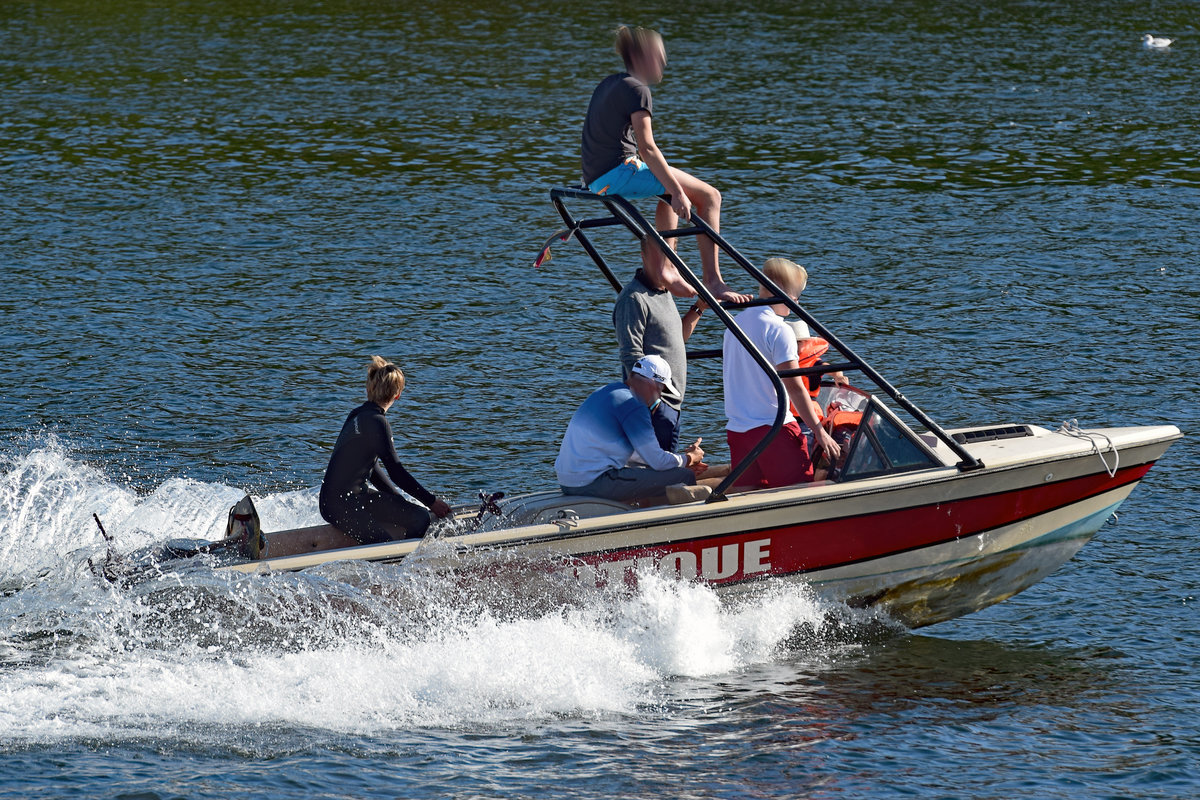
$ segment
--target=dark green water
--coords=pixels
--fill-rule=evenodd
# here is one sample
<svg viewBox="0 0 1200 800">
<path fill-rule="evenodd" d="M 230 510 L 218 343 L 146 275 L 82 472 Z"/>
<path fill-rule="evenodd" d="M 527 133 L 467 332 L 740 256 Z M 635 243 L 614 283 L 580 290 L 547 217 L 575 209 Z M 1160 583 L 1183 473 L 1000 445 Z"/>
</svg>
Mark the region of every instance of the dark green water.
<svg viewBox="0 0 1200 800">
<path fill-rule="evenodd" d="M 557 223 L 546 188 L 577 180 L 578 131 L 592 86 L 616 67 L 606 35 L 618 21 L 643 21 L 664 31 L 671 64 L 655 95 L 656 133 L 669 158 L 723 190 L 726 234 L 754 258 L 786 254 L 810 268 L 809 307 L 945 425 L 1007 422 L 1196 425 L 1200 179 L 1197 3 L 789 3 L 587 4 L 226 3 L 199 2 L 7 2 L 0 7 L 0 573 L 12 593 L 0 598 L 0 795 L 17 797 L 432 796 L 1194 797 L 1198 792 L 1196 559 L 1198 450 L 1191 438 L 1178 443 L 1095 542 L 1050 580 L 1003 605 L 921 635 L 806 636 L 787 633 L 823 615 L 815 600 L 788 594 L 739 610 L 670 586 L 619 604 L 584 596 L 563 613 L 463 597 L 380 568 L 129 597 L 112 595 L 85 579 L 84 557 L 100 548 L 89 517 L 96 510 L 127 543 L 212 533 L 241 487 L 259 495 L 268 525 L 312 521 L 321 472 L 342 417 L 359 398 L 365 357 L 380 352 L 404 365 L 410 386 L 392 417 L 405 458 L 429 486 L 466 500 L 479 488 L 534 489 L 549 485 L 558 438 L 577 401 L 614 374 L 610 289 L 570 246 L 539 271 L 531 260 Z M 702 366 L 691 377 L 686 432 L 722 449 L 719 372 Z M 1166 53 L 1141 49 L 1142 32 L 1180 38 Z"/>
</svg>

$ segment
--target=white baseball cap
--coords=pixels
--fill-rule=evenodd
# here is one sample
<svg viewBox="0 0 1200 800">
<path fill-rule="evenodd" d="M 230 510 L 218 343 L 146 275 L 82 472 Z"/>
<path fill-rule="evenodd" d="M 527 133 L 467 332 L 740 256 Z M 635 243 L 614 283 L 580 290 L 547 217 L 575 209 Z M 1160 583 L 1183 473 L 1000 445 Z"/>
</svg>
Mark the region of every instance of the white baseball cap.
<svg viewBox="0 0 1200 800">
<path fill-rule="evenodd" d="M 673 383 L 670 365 L 664 358 L 656 355 L 645 355 L 636 362 L 630 371 L 661 384 L 666 392 L 676 396 L 680 394 Z"/>
<path fill-rule="evenodd" d="M 802 320 L 794 320 L 786 323 L 790 325 L 794 332 L 797 339 L 802 339 L 811 338 L 812 334 L 810 329 L 806 322 Z"/>
</svg>

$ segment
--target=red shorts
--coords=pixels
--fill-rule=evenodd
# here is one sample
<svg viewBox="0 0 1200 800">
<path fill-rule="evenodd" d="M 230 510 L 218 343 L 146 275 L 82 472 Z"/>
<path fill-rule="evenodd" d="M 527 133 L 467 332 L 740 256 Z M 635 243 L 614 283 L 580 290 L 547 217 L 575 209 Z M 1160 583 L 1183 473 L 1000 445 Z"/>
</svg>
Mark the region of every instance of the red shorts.
<svg viewBox="0 0 1200 800">
<path fill-rule="evenodd" d="M 813 480 L 813 467 L 805 438 L 798 423 L 794 421 L 786 424 L 755 462 L 739 478 L 735 486 L 746 488 L 769 488 L 792 485 Z M 770 430 L 770 426 L 762 426 L 743 432 L 727 431 L 727 439 L 730 451 L 731 463 L 735 466 L 740 463 Z"/>
</svg>

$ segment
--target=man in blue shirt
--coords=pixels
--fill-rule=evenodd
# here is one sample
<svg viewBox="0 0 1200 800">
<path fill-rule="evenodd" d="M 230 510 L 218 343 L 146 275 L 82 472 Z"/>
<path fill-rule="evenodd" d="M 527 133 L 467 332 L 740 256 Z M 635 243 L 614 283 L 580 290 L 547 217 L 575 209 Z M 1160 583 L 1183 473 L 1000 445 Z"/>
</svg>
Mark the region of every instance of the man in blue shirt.
<svg viewBox="0 0 1200 800">
<path fill-rule="evenodd" d="M 603 497 L 627 503 L 663 497 L 667 487 L 679 484 L 691 486 L 696 483 L 695 468 L 701 467 L 704 455 L 699 438 L 681 454 L 663 450 L 658 442 L 651 419 L 651 411 L 661 400 L 664 390 L 679 395 L 672 382 L 670 365 L 659 355 L 645 355 L 633 365 L 625 382 L 612 383 L 592 393 L 573 416 L 564 437 L 555 466 L 559 482 L 565 494 Z M 636 454 L 643 465 L 630 465 L 630 459 Z"/>
</svg>

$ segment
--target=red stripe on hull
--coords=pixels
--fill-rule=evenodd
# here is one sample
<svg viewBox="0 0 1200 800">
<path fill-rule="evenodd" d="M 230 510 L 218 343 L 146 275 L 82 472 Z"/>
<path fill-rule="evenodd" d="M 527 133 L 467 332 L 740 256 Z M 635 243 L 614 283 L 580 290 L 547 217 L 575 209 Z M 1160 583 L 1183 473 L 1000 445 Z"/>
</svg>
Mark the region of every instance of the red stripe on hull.
<svg viewBox="0 0 1200 800">
<path fill-rule="evenodd" d="M 620 579 L 640 565 L 652 565 L 685 578 L 699 578 L 719 585 L 772 575 L 801 573 L 859 562 L 952 541 L 1043 514 L 1140 480 L 1152 468 L 1152 463 L 1122 469 L 1113 477 L 1099 474 L 993 494 L 883 512 L 792 525 L 772 529 L 722 535 L 673 544 L 582 556 L 582 560 L 606 571 L 609 580 Z"/>
</svg>

